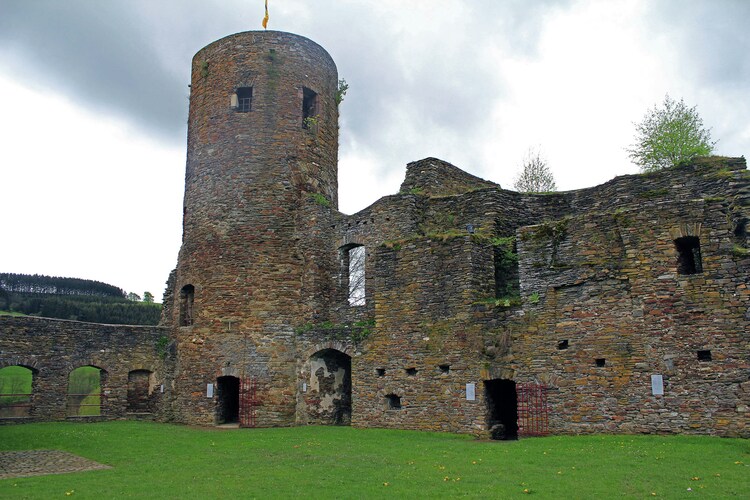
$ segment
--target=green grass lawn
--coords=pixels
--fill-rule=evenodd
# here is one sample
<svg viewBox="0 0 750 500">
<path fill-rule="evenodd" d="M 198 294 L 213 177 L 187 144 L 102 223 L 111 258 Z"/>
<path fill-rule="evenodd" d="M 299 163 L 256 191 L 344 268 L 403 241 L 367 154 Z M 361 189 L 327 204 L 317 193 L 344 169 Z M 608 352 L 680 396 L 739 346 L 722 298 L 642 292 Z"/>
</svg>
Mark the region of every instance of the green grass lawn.
<svg viewBox="0 0 750 500">
<path fill-rule="evenodd" d="M 489 442 L 458 435 L 406 431 L 354 429 L 347 427 L 306 427 L 263 429 L 219 430 L 142 422 L 122 421 L 89 424 L 64 422 L 0 426 L 0 450 L 61 449 L 115 467 L 111 470 L 0 480 L 0 498 L 49 498 L 71 496 L 83 498 L 422 498 L 433 497 L 506 498 L 529 496 L 540 498 L 684 497 L 688 495 L 718 498 L 733 497 L 750 498 L 750 440 L 687 436 L 588 436 L 532 438 L 509 442 Z"/>
</svg>

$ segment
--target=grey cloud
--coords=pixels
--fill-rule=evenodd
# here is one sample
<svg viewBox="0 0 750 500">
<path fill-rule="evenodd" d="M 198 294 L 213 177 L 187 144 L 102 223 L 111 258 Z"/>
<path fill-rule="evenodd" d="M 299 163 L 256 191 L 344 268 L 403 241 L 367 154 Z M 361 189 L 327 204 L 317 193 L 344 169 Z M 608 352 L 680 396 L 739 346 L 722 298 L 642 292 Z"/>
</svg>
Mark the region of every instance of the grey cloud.
<svg viewBox="0 0 750 500">
<path fill-rule="evenodd" d="M 503 89 L 492 62 L 482 58 L 484 44 L 494 43 L 533 58 L 545 16 L 572 3 L 567 0 L 550 0 L 539 2 L 482 0 L 468 4 L 468 14 L 457 17 L 454 32 L 440 32 L 438 26 L 423 39 L 405 38 L 390 28 L 390 17 L 399 15 L 399 11 L 375 13 L 369 1 L 317 3 L 314 10 L 307 3 L 290 1 L 272 15 L 272 27 L 302 34 L 325 46 L 337 62 L 341 74 L 352 87 L 343 109 L 349 136 L 378 154 L 385 168 L 403 169 L 402 158 L 414 159 L 414 144 L 444 134 L 446 149 L 457 149 L 470 143 L 486 127 L 491 101 L 502 97 Z M 0 20 L 0 44 L 23 60 L 20 70 L 32 76 L 42 86 L 66 93 L 82 105 L 115 113 L 170 141 L 184 141 L 190 59 L 195 51 L 213 40 L 234 32 L 257 28 L 259 10 L 243 2 L 211 2 L 164 0 L 157 2 L 136 1 L 48 0 L 5 2 Z M 432 9 L 450 6 L 450 2 L 425 2 L 423 17 L 428 19 Z M 421 56 L 410 61 L 410 51 L 417 51 Z M 425 46 L 433 57 L 424 61 Z"/>
<path fill-rule="evenodd" d="M 121 4 L 69 0 L 64 2 L 54 1 L 17 2 L 5 3 L 0 21 L 0 43 L 23 62 L 19 70 L 35 81 L 38 86 L 67 94 L 75 100 L 93 108 L 104 109 L 125 117 L 136 116 L 140 125 L 169 138 L 175 139 L 186 117 L 184 97 L 186 93 L 179 78 L 153 63 L 158 57 L 149 41 L 150 35 L 142 30 L 142 25 L 132 11 L 123 8 Z"/>
<path fill-rule="evenodd" d="M 750 82 L 750 57 L 748 57 L 748 44 L 750 40 L 748 33 L 748 21 L 750 21 L 750 3 L 746 0 L 716 0 L 709 2 L 687 2 L 676 0 L 667 0 L 651 4 L 653 11 L 652 23 L 655 29 L 665 33 L 679 49 L 683 68 L 686 74 L 699 81 L 725 87 L 748 86 Z"/>
</svg>

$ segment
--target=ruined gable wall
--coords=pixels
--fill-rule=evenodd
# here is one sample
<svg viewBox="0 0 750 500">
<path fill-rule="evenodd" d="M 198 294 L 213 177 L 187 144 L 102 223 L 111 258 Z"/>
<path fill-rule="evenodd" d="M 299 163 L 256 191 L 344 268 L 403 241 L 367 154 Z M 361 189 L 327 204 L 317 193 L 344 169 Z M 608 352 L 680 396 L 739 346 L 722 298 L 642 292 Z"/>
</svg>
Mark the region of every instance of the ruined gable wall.
<svg viewBox="0 0 750 500">
<path fill-rule="evenodd" d="M 486 422 L 481 381 L 495 378 L 544 383 L 550 387 L 550 428 L 555 432 L 704 432 L 744 436 L 747 428 L 747 288 L 747 258 L 736 255 L 735 245 L 746 236 L 736 234 L 737 221 L 746 216 L 747 182 L 743 162 L 723 159 L 647 176 L 625 176 L 598 188 L 552 195 L 522 195 L 494 189 L 484 189 L 451 197 L 415 199 L 419 220 L 410 225 L 417 233 L 405 234 L 376 248 L 371 290 L 376 324 L 353 364 L 354 424 L 478 432 Z M 489 238 L 518 231 L 523 306 L 506 308 L 476 302 L 491 289 L 493 263 Z M 675 237 L 699 226 L 706 267 L 700 276 L 676 276 Z M 650 374 L 663 374 L 671 395 L 650 396 Z M 681 375 L 667 375 L 662 363 L 678 357 L 685 366 Z M 697 363 L 697 349 L 716 352 L 722 364 Z M 402 410 L 386 410 L 386 392 L 403 396 Z M 477 383 L 477 401 L 465 401 L 465 383 Z M 479 234 L 468 235 L 464 226 L 471 222 Z M 560 339 L 570 341 L 568 350 L 557 350 Z M 439 365 L 452 363 L 450 374 L 440 372 Z M 522 224 L 546 222 L 538 227 L 518 228 Z M 367 236 L 377 242 L 377 224 Z M 417 367 L 416 376 L 406 373 L 407 365 Z M 596 366 L 596 359 L 605 359 L 603 367 Z"/>
<path fill-rule="evenodd" d="M 691 176 L 682 178 L 680 170 L 627 180 L 629 202 L 611 212 L 591 215 L 584 214 L 539 226 L 519 230 L 520 273 L 524 297 L 537 293 L 540 302 L 524 305 L 524 319 L 515 323 L 511 352 L 498 366 L 511 365 L 518 380 L 538 380 L 550 386 L 550 425 L 555 432 L 693 432 L 745 436 L 750 434 L 748 407 L 750 393 L 748 351 L 750 336 L 750 293 L 746 287 L 750 261 L 742 246 L 747 236 L 738 233 L 737 221 L 747 217 L 748 182 L 746 170 L 696 165 L 687 169 Z M 703 272 L 689 275 L 679 274 L 674 239 L 692 235 L 700 238 Z M 651 374 L 664 377 L 664 396 L 651 395 Z M 712 360 L 699 361 L 697 351 L 710 351 Z M 561 341 L 568 341 L 568 349 L 558 349 Z"/>
</svg>

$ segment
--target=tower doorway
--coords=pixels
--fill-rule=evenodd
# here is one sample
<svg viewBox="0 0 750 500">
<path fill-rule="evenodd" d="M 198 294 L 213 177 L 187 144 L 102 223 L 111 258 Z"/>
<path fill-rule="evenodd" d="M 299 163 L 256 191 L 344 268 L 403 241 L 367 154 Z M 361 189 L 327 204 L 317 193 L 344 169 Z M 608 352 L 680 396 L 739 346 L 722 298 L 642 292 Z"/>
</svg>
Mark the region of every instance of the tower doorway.
<svg viewBox="0 0 750 500">
<path fill-rule="evenodd" d="M 485 395 L 485 399 L 487 407 L 486 422 L 492 439 L 505 440 L 513 440 L 518 438 L 518 417 L 516 384 L 514 381 L 505 379 L 493 379 L 484 381 Z"/>
<path fill-rule="evenodd" d="M 232 376 L 223 376 L 217 378 L 217 397 L 216 420 L 217 425 L 239 422 L 239 404 L 240 382 L 239 378 Z"/>
<path fill-rule="evenodd" d="M 309 422 L 324 425 L 349 425 L 351 421 L 351 357 L 340 351 L 333 349 L 324 349 L 313 354 L 309 360 L 309 370 L 310 376 L 308 390 L 305 397 Z"/>
</svg>

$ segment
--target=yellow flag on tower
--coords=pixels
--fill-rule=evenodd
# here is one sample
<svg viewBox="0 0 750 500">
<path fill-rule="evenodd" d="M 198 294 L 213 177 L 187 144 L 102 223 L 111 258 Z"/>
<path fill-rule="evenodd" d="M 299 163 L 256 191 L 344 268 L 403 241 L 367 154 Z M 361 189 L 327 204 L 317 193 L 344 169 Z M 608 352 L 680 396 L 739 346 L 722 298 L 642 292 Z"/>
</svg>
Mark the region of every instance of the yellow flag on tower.
<svg viewBox="0 0 750 500">
<path fill-rule="evenodd" d="M 264 29 L 267 29 L 267 24 L 269 19 L 268 8 L 268 0 L 265 0 L 265 15 L 262 21 L 262 25 Z"/>
</svg>

